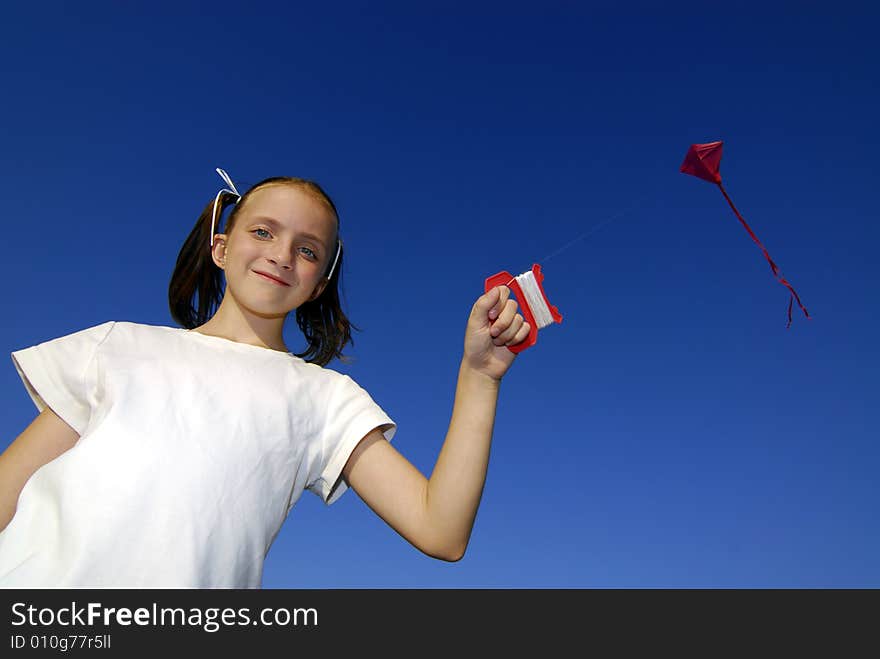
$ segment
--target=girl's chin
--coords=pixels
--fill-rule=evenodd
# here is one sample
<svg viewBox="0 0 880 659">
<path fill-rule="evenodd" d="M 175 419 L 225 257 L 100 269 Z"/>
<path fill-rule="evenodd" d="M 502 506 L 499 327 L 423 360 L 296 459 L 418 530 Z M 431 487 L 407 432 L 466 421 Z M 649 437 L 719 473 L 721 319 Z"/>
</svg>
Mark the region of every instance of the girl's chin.
<svg viewBox="0 0 880 659">
<path fill-rule="evenodd" d="M 296 307 L 291 307 L 287 304 L 283 305 L 269 303 L 251 298 L 250 300 L 238 298 L 235 298 L 236 305 L 244 312 L 265 319 L 272 319 L 274 318 L 283 319 L 287 314 L 296 309 Z"/>
</svg>

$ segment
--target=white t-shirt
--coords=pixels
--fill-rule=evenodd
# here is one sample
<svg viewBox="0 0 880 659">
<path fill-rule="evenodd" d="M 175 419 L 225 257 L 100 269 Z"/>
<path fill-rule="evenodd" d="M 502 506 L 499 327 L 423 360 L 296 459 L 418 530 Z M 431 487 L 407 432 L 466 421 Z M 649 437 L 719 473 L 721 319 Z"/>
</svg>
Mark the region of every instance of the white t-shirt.
<svg viewBox="0 0 880 659">
<path fill-rule="evenodd" d="M 389 441 L 397 430 L 394 422 L 350 376 L 309 363 L 295 355 L 177 328 L 112 321 L 12 353 L 14 364 L 39 411 L 49 407 L 81 436 L 72 448 L 36 471 L 23 487 L 15 516 L 0 536 L 0 587 L 259 588 L 266 555 L 288 513 L 306 488 L 331 504 L 347 489 L 340 472 L 358 441 L 378 426 Z"/>
</svg>

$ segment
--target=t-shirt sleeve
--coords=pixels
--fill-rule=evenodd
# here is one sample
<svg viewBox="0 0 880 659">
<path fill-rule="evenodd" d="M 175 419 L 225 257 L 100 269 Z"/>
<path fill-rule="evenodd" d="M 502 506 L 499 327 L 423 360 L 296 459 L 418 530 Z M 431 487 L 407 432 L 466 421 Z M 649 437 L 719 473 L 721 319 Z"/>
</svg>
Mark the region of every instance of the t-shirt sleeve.
<svg viewBox="0 0 880 659">
<path fill-rule="evenodd" d="M 82 436 L 88 423 L 94 402 L 95 375 L 94 368 L 97 349 L 111 331 L 115 321 L 105 323 L 10 353 L 11 357 L 27 391 L 39 411 L 43 412 L 47 406 Z"/>
<path fill-rule="evenodd" d="M 322 454 L 323 466 L 319 478 L 307 487 L 322 498 L 327 505 L 336 501 L 348 488 L 341 475 L 344 467 L 353 450 L 364 436 L 377 427 L 381 429 L 386 440 L 391 441 L 396 431 L 396 425 L 381 407 L 373 400 L 371 396 L 348 375 L 342 375 L 334 386 L 328 404 L 325 423 L 322 434 Z"/>
</svg>

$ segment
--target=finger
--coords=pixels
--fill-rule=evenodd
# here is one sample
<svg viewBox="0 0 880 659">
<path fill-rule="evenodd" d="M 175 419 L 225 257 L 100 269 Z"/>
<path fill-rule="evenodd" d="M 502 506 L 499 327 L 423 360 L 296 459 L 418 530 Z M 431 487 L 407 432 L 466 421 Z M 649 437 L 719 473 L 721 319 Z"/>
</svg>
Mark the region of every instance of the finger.
<svg viewBox="0 0 880 659">
<path fill-rule="evenodd" d="M 505 345 L 512 341 L 523 325 L 525 321 L 521 314 L 516 314 L 506 329 L 498 335 L 494 341 L 496 345 Z"/>
<path fill-rule="evenodd" d="M 487 314 L 492 307 L 496 304 L 499 298 L 500 291 L 497 289 L 500 287 L 493 287 L 487 291 L 481 296 L 478 298 L 474 306 L 474 311 L 480 313 L 480 315 Z"/>
<path fill-rule="evenodd" d="M 485 321 L 491 311 L 499 302 L 502 296 L 502 291 L 500 286 L 494 286 L 478 298 L 474 304 L 472 310 L 472 317 L 481 321 Z"/>
<path fill-rule="evenodd" d="M 516 315 L 518 307 L 515 300 L 507 300 L 498 318 L 494 321 L 490 330 L 491 337 L 497 337 L 507 330 Z"/>
<path fill-rule="evenodd" d="M 507 345 L 512 346 L 522 342 L 528 337 L 531 330 L 531 326 L 528 322 L 524 322 L 520 329 L 518 330 L 513 339 L 509 341 Z"/>
<path fill-rule="evenodd" d="M 496 319 L 504 309 L 510 295 L 510 289 L 505 285 L 495 287 L 499 290 L 499 295 L 497 299 L 488 310 L 488 316 L 490 320 Z"/>
</svg>

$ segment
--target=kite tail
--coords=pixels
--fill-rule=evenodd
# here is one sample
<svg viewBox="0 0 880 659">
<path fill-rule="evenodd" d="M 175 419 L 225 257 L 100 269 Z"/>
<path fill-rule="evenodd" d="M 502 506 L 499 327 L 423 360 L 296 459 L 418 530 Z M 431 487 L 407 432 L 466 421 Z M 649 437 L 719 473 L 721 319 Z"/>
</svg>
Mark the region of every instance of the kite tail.
<svg viewBox="0 0 880 659">
<path fill-rule="evenodd" d="M 790 328 L 791 322 L 792 301 L 796 300 L 799 306 L 807 318 L 810 318 L 809 313 L 802 303 L 796 292 L 789 282 L 779 274 L 779 270 L 767 251 L 758 239 L 734 205 L 723 186 L 719 181 L 718 186 L 727 201 L 739 220 L 747 231 L 756 244 L 760 247 L 771 268 L 774 275 L 779 281 L 782 284 L 788 288 L 791 294 L 788 312 L 788 325 Z"/>
</svg>

